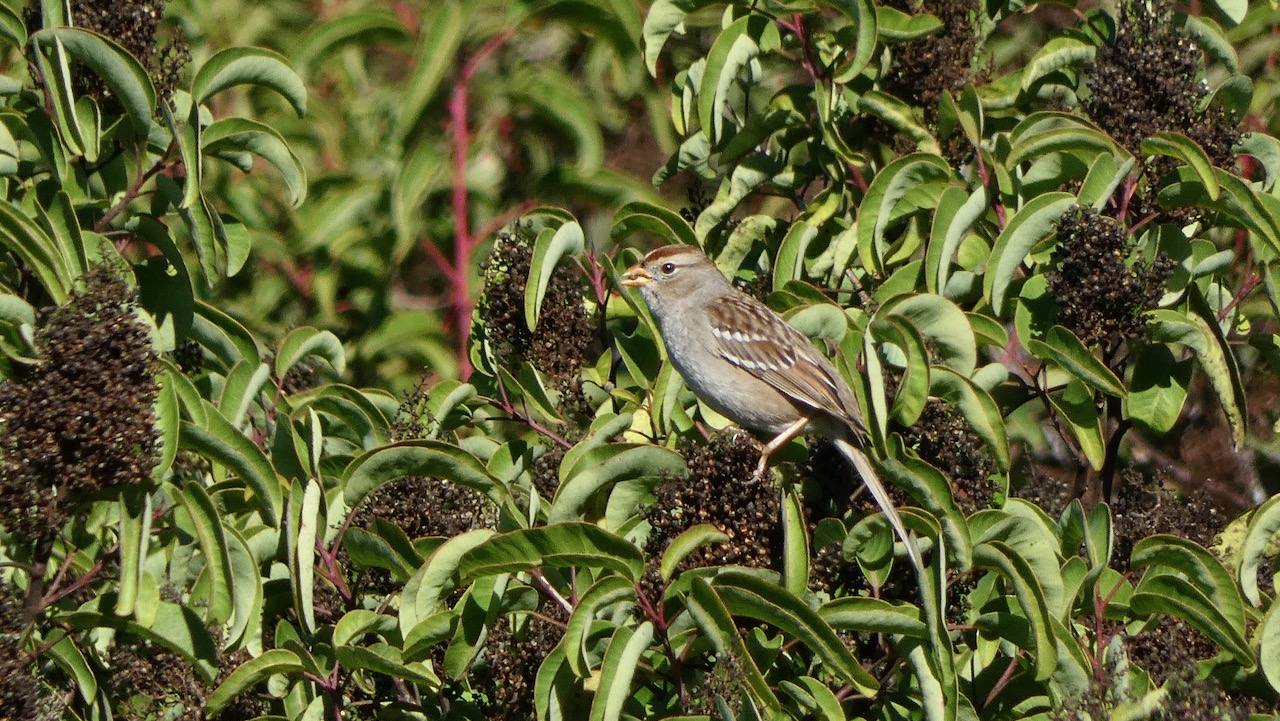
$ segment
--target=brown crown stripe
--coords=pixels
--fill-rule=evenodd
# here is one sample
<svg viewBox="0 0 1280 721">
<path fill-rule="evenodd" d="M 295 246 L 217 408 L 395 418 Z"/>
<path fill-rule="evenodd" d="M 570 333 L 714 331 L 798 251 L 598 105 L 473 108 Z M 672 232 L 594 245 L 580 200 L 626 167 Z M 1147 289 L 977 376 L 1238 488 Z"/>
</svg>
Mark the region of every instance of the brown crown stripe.
<svg viewBox="0 0 1280 721">
<path fill-rule="evenodd" d="M 659 260 L 670 257 L 686 255 L 691 252 L 696 253 L 701 253 L 695 246 L 675 245 L 668 245 L 656 249 L 648 253 L 644 258 L 644 262 Z"/>
</svg>

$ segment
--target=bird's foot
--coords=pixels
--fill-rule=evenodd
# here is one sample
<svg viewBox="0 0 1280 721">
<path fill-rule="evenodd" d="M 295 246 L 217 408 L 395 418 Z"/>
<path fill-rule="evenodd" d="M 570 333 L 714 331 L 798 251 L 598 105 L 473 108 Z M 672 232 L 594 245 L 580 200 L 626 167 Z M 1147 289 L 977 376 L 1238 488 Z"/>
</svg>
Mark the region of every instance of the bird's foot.
<svg viewBox="0 0 1280 721">
<path fill-rule="evenodd" d="M 762 455 L 756 468 L 750 479 L 750 483 L 755 484 L 761 483 L 766 480 L 768 471 L 768 456 Z"/>
</svg>

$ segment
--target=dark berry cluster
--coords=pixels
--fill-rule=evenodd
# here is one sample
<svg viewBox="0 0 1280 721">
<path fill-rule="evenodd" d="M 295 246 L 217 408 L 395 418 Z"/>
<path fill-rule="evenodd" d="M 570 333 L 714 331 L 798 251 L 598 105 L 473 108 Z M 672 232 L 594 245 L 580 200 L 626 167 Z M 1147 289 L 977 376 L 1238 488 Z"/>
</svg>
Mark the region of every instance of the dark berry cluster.
<svg viewBox="0 0 1280 721">
<path fill-rule="evenodd" d="M 927 0 L 921 3 L 914 0 L 891 0 L 886 4 L 909 14 L 930 13 L 942 20 L 943 27 L 925 38 L 892 46 L 893 64 L 885 82 L 885 88 L 914 107 L 922 109 L 931 123 L 935 118 L 940 94 L 957 91 L 976 79 L 973 66 L 978 40 L 974 25 L 976 13 L 982 9 L 982 3 L 972 0 Z"/>
<path fill-rule="evenodd" d="M 117 718 L 131 719 L 164 718 L 176 721 L 201 721 L 204 702 L 211 689 L 202 680 L 197 678 L 191 665 L 175 652 L 146 641 L 129 639 L 114 645 L 109 654 L 108 665 L 111 670 L 106 676 L 108 685 L 107 694 Z"/>
<path fill-rule="evenodd" d="M 169 98 L 179 86 L 182 74 L 191 59 L 189 44 L 179 31 L 175 30 L 172 38 L 162 42 L 158 33 L 164 14 L 165 0 L 73 0 L 70 4 L 73 26 L 90 30 L 105 36 L 119 44 L 141 63 L 151 78 L 160 98 Z M 111 92 L 102 79 L 89 70 L 81 69 L 73 79 L 73 91 L 77 95 L 89 95 L 102 102 L 111 98 Z M 28 8 L 26 19 L 31 32 L 40 28 L 40 18 L 38 9 Z"/>
<path fill-rule="evenodd" d="M 486 701 L 482 706 L 486 717 L 495 721 L 532 719 L 536 717 L 534 705 L 534 686 L 542 663 L 563 637 L 567 614 L 558 606 L 545 605 L 537 615 L 530 615 L 521 628 L 515 628 L 509 615 L 497 619 L 486 641 L 484 665 L 471 677 L 476 691 L 481 692 Z"/>
<path fill-rule="evenodd" d="M 367 498 L 356 513 L 355 526 L 367 528 L 376 518 L 395 524 L 411 538 L 434 536 L 450 538 L 474 529 L 492 527 L 496 522 L 496 508 L 481 492 L 443 479 L 411 476 L 380 487 Z M 408 395 L 400 408 L 396 424 L 392 427 L 392 437 L 396 442 L 426 437 L 428 414 L 428 391 L 425 381 Z"/>
<path fill-rule="evenodd" d="M 1135 250 L 1126 229 L 1117 221 L 1090 208 L 1076 206 L 1064 213 L 1057 225 L 1058 244 L 1051 259 L 1051 270 L 1046 274 L 1049 294 L 1059 309 L 1057 322 L 1073 332 L 1088 346 L 1098 346 L 1109 352 L 1123 343 L 1143 336 L 1147 325 L 1144 312 L 1155 307 L 1175 264 L 1162 253 L 1148 265 L 1129 262 Z"/>
<path fill-rule="evenodd" d="M 171 359 L 183 373 L 190 376 L 196 374 L 203 368 L 204 360 L 204 352 L 202 347 L 197 341 L 187 340 L 177 346 L 171 353 Z"/>
<path fill-rule="evenodd" d="M 689 470 L 688 476 L 661 484 L 655 489 L 656 501 L 641 512 L 652 528 L 646 547 L 651 558 L 657 558 L 680 533 L 698 524 L 712 524 L 730 537 L 727 543 L 701 547 L 685 559 L 680 568 L 732 565 L 768 568 L 780 557 L 781 539 L 779 494 L 777 488 L 767 483 L 755 483 L 750 481 L 759 458 L 759 450 L 746 434 L 732 433 L 714 437 L 705 445 L 693 445 L 682 450 Z"/>
<path fill-rule="evenodd" d="M 572 263 L 561 263 L 553 273 L 545 295 L 536 330 L 529 332 L 525 316 L 525 298 L 532 256 L 532 233 L 527 227 L 517 226 L 513 231 L 500 233 L 482 271 L 486 286 L 479 305 L 482 333 L 497 356 L 515 366 L 524 359 L 567 391 L 570 380 L 576 380 L 580 370 L 588 361 L 588 351 L 599 344 L 599 332 L 595 321 L 584 305 L 583 286 L 579 273 Z"/>
<path fill-rule="evenodd" d="M 285 376 L 281 381 L 281 389 L 287 394 L 295 394 L 316 387 L 320 384 L 322 362 L 313 356 L 309 356 L 296 363 L 286 372 Z"/>
<path fill-rule="evenodd" d="M 812 539 L 820 522 L 827 518 L 841 518 L 849 510 L 852 496 L 860 484 L 856 474 L 834 445 L 818 440 L 811 448 L 803 475 L 815 481 L 814 487 L 806 487 L 803 494 L 806 522 Z M 810 583 L 813 589 L 831 596 L 850 595 L 867 586 L 862 571 L 855 562 L 845 559 L 843 552 L 843 541 L 820 545 L 815 542 L 811 557 Z"/>
<path fill-rule="evenodd" d="M 410 538 L 434 536 L 450 538 L 474 529 L 492 527 L 496 521 L 496 510 L 491 502 L 477 491 L 442 479 L 412 476 L 380 487 L 367 498 L 357 513 L 356 526 L 367 527 L 376 518 L 395 524 Z"/>
<path fill-rule="evenodd" d="M 158 394 L 157 361 L 146 327 L 136 315 L 136 296 L 114 272 L 98 268 L 85 276 L 86 287 L 67 304 L 53 312 L 35 339 L 41 363 L 18 378 L 0 383 L 0 523 L 24 539 L 46 539 L 56 534 L 76 506 L 100 490 L 126 484 L 148 483 L 157 459 L 158 434 L 153 404 Z"/>
<path fill-rule="evenodd" d="M 921 458 L 943 472 L 951 481 L 956 503 L 966 515 L 991 507 L 997 489 L 991 478 L 995 465 L 983 441 L 966 422 L 962 413 L 953 406 L 937 399 L 930 399 L 916 424 L 902 432 L 904 440 Z"/>
<path fill-rule="evenodd" d="M 1167 486 L 1163 474 L 1147 475 L 1133 469 L 1126 469 L 1122 474 L 1116 500 L 1112 507 L 1112 515 L 1115 538 L 1113 567 L 1127 570 L 1133 547 L 1139 540 L 1155 534 L 1173 534 L 1207 547 L 1213 544 L 1215 536 L 1221 532 L 1228 520 L 1227 514 L 1221 512 L 1206 494 L 1184 496 Z"/>
<path fill-rule="evenodd" d="M 1236 122 L 1217 106 L 1200 109 L 1201 102 L 1209 91 L 1198 75 L 1201 62 L 1200 51 L 1186 34 L 1172 23 L 1168 0 L 1131 0 L 1124 3 L 1117 25 L 1115 37 L 1101 49 L 1086 81 L 1090 94 L 1083 102 L 1084 109 L 1095 122 L 1131 153 L 1138 155 L 1141 141 L 1155 133 L 1173 131 L 1184 133 L 1200 144 L 1216 165 L 1227 166 L 1232 158 L 1231 147 L 1240 140 Z"/>
<path fill-rule="evenodd" d="M 1264 703 L 1245 694 L 1229 694 L 1211 678 L 1197 679 L 1198 663 L 1216 656 L 1221 651 L 1215 643 L 1178 618 L 1164 617 L 1153 627 L 1125 640 L 1125 648 L 1130 660 L 1150 674 L 1153 683 L 1166 686 L 1169 694 L 1153 718 L 1162 721 L 1245 721 L 1255 712 L 1275 711 L 1265 707 Z"/>
<path fill-rule="evenodd" d="M 742 705 L 743 687 L 742 680 L 744 676 L 735 659 L 728 653 L 711 659 L 710 667 L 698 674 L 683 704 L 683 713 L 690 715 L 710 714 L 712 718 L 720 717 L 721 704 L 728 708 L 732 714 L 730 718 L 736 717 Z"/>
<path fill-rule="evenodd" d="M 22 613 L 21 602 L 11 587 L 0 581 L 0 720 L 32 719 L 39 721 L 51 721 L 61 716 L 59 706 L 36 678 L 36 665 L 28 654 L 24 653 L 21 646 L 22 626 Z"/>
</svg>

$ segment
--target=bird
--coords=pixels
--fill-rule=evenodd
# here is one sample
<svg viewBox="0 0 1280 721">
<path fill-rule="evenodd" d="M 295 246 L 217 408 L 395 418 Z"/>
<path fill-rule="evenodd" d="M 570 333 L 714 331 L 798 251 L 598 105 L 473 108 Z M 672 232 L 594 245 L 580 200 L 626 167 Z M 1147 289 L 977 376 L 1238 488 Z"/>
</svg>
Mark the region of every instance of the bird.
<svg viewBox="0 0 1280 721">
<path fill-rule="evenodd" d="M 831 441 L 857 472 L 901 541 L 921 580 L 925 568 L 915 538 L 907 530 L 884 485 L 866 453 L 867 433 L 851 389 L 832 363 L 811 340 L 766 305 L 735 288 L 706 255 L 695 246 L 675 244 L 657 248 L 622 273 L 622 285 L 638 289 L 657 324 L 670 361 L 690 389 L 703 402 L 739 426 L 769 438 L 762 450 L 755 477 L 764 477 L 770 456 L 800 434 L 813 434 Z"/>
</svg>

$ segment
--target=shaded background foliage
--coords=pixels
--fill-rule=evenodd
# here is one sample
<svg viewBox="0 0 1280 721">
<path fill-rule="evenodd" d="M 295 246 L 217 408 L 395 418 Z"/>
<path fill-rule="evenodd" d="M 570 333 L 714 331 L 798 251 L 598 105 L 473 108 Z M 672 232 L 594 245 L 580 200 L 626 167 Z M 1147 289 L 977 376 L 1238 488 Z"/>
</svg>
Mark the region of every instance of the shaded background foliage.
<svg viewBox="0 0 1280 721">
<path fill-rule="evenodd" d="M 1020 2 L 588 0 L 303 3 L 4 0 L 0 20 L 6 57 L 0 99 L 0 719 L 979 718 L 1246 718 L 1278 712 L 1280 619 L 1273 578 L 1280 521 L 1276 466 L 1280 221 L 1275 9 L 1266 3 L 1028 6 Z M 684 390 L 638 300 L 613 282 L 639 249 L 670 241 L 700 244 L 743 290 L 767 302 L 832 353 L 859 395 L 879 466 L 928 556 L 929 577 L 916 579 L 857 479 L 830 448 L 798 441 L 782 451 L 772 480 L 750 483 L 757 445 Z"/>
</svg>

